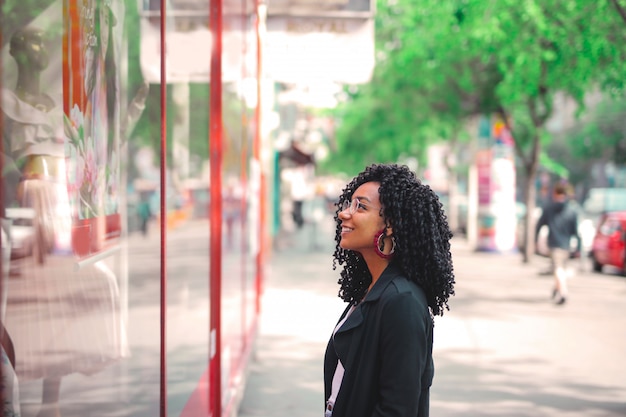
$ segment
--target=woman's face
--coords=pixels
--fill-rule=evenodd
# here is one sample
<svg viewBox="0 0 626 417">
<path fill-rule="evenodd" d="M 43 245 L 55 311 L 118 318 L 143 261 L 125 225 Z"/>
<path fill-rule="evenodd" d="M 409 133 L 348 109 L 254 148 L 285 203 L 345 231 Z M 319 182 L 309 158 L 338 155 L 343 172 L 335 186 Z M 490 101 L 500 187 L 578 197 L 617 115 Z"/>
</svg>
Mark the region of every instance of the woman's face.
<svg viewBox="0 0 626 417">
<path fill-rule="evenodd" d="M 381 184 L 377 182 L 369 182 L 363 184 L 357 188 L 352 196 L 352 202 L 357 198 L 360 202 L 355 209 L 354 213 L 350 213 L 350 208 L 344 210 L 339 213 L 342 228 L 341 233 L 340 247 L 358 252 L 362 254 L 369 252 L 374 252 L 374 238 L 377 233 L 385 227 L 385 223 L 380 212 L 381 206 L 378 189 Z"/>
</svg>

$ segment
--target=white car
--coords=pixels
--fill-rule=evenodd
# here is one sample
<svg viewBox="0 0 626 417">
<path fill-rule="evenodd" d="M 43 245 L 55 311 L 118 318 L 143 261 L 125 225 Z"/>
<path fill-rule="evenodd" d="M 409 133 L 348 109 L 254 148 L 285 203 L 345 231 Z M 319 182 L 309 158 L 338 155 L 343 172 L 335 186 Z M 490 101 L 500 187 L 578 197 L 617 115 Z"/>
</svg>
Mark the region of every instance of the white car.
<svg viewBox="0 0 626 417">
<path fill-rule="evenodd" d="M 35 230 L 33 226 L 33 222 L 35 217 L 35 209 L 26 207 L 10 208 L 5 209 L 5 217 L 10 220 L 10 231 L 11 259 L 18 259 L 32 255 L 35 242 Z"/>
</svg>

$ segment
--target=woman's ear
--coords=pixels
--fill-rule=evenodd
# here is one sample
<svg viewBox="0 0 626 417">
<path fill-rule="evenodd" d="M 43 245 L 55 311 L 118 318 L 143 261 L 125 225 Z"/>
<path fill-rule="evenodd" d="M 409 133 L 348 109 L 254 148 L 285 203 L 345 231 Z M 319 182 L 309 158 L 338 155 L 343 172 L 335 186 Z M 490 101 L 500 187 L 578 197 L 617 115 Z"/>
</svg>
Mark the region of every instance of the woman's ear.
<svg viewBox="0 0 626 417">
<path fill-rule="evenodd" d="M 387 225 L 386 224 L 385 231 L 385 236 L 389 237 L 393 235 L 393 228 L 391 226 Z"/>
</svg>

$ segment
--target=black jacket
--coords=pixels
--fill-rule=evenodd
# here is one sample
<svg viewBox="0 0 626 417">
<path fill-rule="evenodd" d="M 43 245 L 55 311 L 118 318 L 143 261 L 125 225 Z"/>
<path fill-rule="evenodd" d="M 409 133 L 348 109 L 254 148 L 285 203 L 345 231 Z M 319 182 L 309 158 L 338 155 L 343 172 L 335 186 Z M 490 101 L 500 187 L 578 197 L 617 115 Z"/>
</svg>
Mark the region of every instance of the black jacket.
<svg viewBox="0 0 626 417">
<path fill-rule="evenodd" d="M 339 356 L 345 369 L 342 383 L 333 410 L 333 417 L 423 417 L 429 414 L 429 391 L 435 371 L 432 358 L 433 322 L 424 293 L 420 287 L 407 279 L 397 267 L 389 265 L 362 302 L 356 308 L 328 344 L 324 364 L 325 400 L 329 398 L 334 373 Z M 348 310 L 348 306 L 339 321 L 344 317 Z"/>
<path fill-rule="evenodd" d="M 578 224 L 578 216 L 577 211 L 569 202 L 552 202 L 545 207 L 537 224 L 535 234 L 535 242 L 542 226 L 548 226 L 548 234 L 547 243 L 549 248 L 558 248 L 570 251 L 571 247 L 570 239 L 574 236 L 577 240 L 577 250 L 580 251 L 581 247 L 581 240 L 577 230 Z"/>
</svg>

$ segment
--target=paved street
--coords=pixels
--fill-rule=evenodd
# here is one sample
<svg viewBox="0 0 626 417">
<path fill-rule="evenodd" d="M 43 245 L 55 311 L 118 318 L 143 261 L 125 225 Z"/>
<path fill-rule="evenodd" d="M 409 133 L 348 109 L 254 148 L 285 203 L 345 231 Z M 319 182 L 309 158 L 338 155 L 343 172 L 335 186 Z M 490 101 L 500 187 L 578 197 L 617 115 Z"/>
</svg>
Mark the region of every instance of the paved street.
<svg viewBox="0 0 626 417">
<path fill-rule="evenodd" d="M 538 258 L 525 265 L 518 254 L 475 253 L 461 236 L 453 240 L 453 257 L 457 279 L 456 294 L 450 301 L 451 310 L 436 319 L 434 352 L 436 368 L 434 385 L 431 391 L 431 415 L 439 417 L 538 416 L 617 417 L 626 414 L 626 278 L 607 272 L 600 274 L 577 270 L 570 280 L 570 296 L 567 305 L 555 306 L 549 301 L 552 285 L 551 276 L 539 274 L 547 268 L 547 260 Z M 313 230 L 310 225 L 295 233 L 274 252 L 268 275 L 255 357 L 251 363 L 246 389 L 238 417 L 321 417 L 323 403 L 322 362 L 326 341 L 344 305 L 337 297 L 337 272 L 332 270 L 332 224 L 327 221 Z"/>
<path fill-rule="evenodd" d="M 547 260 L 537 258 L 531 265 L 523 265 L 518 254 L 475 253 L 461 236 L 453 240 L 453 255 L 457 280 L 457 295 L 450 300 L 451 310 L 436 319 L 434 355 L 437 369 L 431 395 L 431 415 L 439 417 L 626 417 L 626 279 L 608 271 L 602 274 L 579 271 L 570 279 L 570 299 L 564 307 L 550 304 L 551 277 L 539 273 L 546 270 Z M 332 270 L 333 222 L 328 216 L 322 222 L 278 237 L 267 272 L 259 332 L 238 417 L 321 417 L 323 401 L 322 361 L 327 339 L 344 305 L 336 295 L 338 272 Z M 159 351 L 159 254 L 158 233 L 147 239 L 134 234 L 129 241 L 132 268 L 128 285 L 121 285 L 120 298 L 128 297 L 128 341 L 132 356 L 92 376 L 74 374 L 63 379 L 61 398 L 63 415 L 144 417 L 158 415 Z M 208 229 L 192 222 L 169 233 L 168 268 L 177 272 L 168 287 L 169 369 L 168 415 L 179 415 L 203 375 L 208 355 L 207 332 L 188 329 L 208 329 L 207 273 Z M 21 381 L 22 416 L 36 416 L 41 398 L 41 380 Z M 34 283 L 32 277 L 10 279 L 10 306 L 16 326 L 26 324 L 15 314 L 33 300 L 23 295 L 20 286 Z M 223 267 L 229 277 L 237 270 L 234 259 L 225 258 Z M 226 331 L 238 331 L 225 314 Z M 85 307 L 96 303 L 91 297 Z"/>
</svg>

